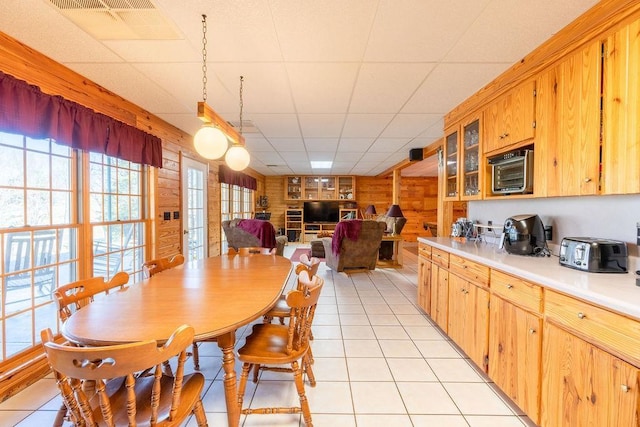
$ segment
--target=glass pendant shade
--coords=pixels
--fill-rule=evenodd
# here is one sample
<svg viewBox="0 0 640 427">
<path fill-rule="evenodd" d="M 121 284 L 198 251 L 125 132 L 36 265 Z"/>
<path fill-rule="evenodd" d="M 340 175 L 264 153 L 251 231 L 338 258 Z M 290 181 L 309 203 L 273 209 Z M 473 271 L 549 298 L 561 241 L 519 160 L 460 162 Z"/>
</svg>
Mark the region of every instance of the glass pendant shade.
<svg viewBox="0 0 640 427">
<path fill-rule="evenodd" d="M 214 126 L 210 125 L 205 125 L 197 131 L 194 137 L 194 146 L 197 152 L 203 157 L 207 159 L 219 159 L 224 155 L 228 147 L 228 140 L 225 134 L 221 130 Z"/>
<path fill-rule="evenodd" d="M 236 171 L 240 171 L 245 169 L 249 165 L 250 161 L 250 157 L 249 153 L 243 145 L 235 144 L 231 147 L 230 147 L 225 156 L 225 161 L 228 167 Z"/>
</svg>

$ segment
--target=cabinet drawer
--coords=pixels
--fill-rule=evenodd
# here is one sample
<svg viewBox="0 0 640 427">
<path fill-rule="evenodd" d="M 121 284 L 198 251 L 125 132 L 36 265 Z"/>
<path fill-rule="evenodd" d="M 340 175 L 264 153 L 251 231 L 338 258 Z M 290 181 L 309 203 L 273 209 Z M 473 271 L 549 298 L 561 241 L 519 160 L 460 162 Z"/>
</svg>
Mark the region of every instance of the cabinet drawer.
<svg viewBox="0 0 640 427">
<path fill-rule="evenodd" d="M 491 287 L 492 293 L 498 295 L 504 299 L 522 307 L 535 313 L 541 313 L 542 309 L 542 287 L 537 285 L 499 271 L 493 270 L 491 274 Z"/>
<path fill-rule="evenodd" d="M 477 285 L 483 285 L 488 288 L 489 282 L 489 267 L 482 265 L 456 255 L 452 254 L 450 256 L 450 271 L 453 272 Z"/>
<path fill-rule="evenodd" d="M 442 267 L 447 268 L 448 268 L 449 264 L 449 253 L 445 251 L 436 248 L 432 248 L 432 251 L 431 258 L 434 263 Z"/>
<path fill-rule="evenodd" d="M 545 294 L 545 315 L 546 319 L 563 326 L 569 330 L 574 332 L 585 340 L 640 367 L 640 322 L 595 306 L 591 304 L 551 291 L 547 290 Z"/>
<path fill-rule="evenodd" d="M 426 259 L 431 259 L 432 253 L 432 247 L 429 245 L 423 243 L 419 243 L 418 251 L 418 255 L 421 257 L 428 258 Z"/>
</svg>

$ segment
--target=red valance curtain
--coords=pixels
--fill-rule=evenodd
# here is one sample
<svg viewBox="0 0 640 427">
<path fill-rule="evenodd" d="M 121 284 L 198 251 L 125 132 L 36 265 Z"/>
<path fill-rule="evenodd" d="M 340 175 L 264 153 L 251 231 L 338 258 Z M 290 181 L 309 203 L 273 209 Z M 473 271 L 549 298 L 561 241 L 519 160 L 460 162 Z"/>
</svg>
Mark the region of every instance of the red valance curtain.
<svg viewBox="0 0 640 427">
<path fill-rule="evenodd" d="M 220 165 L 219 170 L 219 181 L 226 184 L 235 185 L 252 190 L 257 190 L 257 181 L 256 179 L 241 172 L 234 171 L 224 165 Z"/>
<path fill-rule="evenodd" d="M 96 152 L 141 164 L 162 167 L 162 146 L 160 138 L 61 97 L 43 93 L 38 87 L 17 79 L 0 71 L 0 131 L 22 134 L 35 139 L 51 138 L 60 144 L 87 151 Z"/>
</svg>

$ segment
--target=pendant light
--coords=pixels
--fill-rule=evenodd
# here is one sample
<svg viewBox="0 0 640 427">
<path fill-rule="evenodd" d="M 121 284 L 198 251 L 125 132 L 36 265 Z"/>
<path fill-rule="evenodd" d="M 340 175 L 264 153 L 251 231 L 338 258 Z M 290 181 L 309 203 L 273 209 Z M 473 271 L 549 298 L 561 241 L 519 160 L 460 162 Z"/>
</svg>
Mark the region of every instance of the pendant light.
<svg viewBox="0 0 640 427">
<path fill-rule="evenodd" d="M 228 150 L 225 156 L 225 161 L 228 167 L 236 171 L 244 170 L 250 164 L 250 157 L 249 153 L 243 145 L 234 141 L 233 145 Z M 240 106 L 240 135 L 242 135 L 243 127 L 243 84 L 244 78 L 240 75 L 240 88 L 239 92 Z"/>
<path fill-rule="evenodd" d="M 227 150 L 228 146 L 228 140 L 226 134 L 212 123 L 206 123 L 198 130 L 194 136 L 194 147 L 201 156 L 207 159 L 218 159 L 222 157 Z M 203 59 L 202 67 L 203 75 L 203 102 L 206 103 L 207 97 L 207 62 L 206 64 L 207 55 L 206 44 L 207 46 L 206 32 L 207 30 L 206 15 L 203 13 L 202 18 L 203 40 L 202 38 L 203 47 L 202 51 Z"/>
</svg>

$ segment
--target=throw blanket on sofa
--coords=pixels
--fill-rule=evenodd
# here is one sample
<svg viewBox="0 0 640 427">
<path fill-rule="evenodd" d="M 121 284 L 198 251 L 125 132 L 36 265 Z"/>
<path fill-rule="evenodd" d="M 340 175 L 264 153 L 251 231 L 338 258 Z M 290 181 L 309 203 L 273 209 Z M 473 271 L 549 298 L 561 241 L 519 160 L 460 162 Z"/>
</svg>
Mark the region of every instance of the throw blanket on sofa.
<svg viewBox="0 0 640 427">
<path fill-rule="evenodd" d="M 263 248 L 276 248 L 275 230 L 273 226 L 269 221 L 252 219 L 244 219 L 237 222 L 237 227 L 257 237 L 260 241 Z"/>
<path fill-rule="evenodd" d="M 346 220 L 338 223 L 335 228 L 332 240 L 332 251 L 336 256 L 339 252 L 343 238 L 347 238 L 354 241 L 358 239 L 361 230 L 362 224 L 362 220 Z"/>
</svg>

